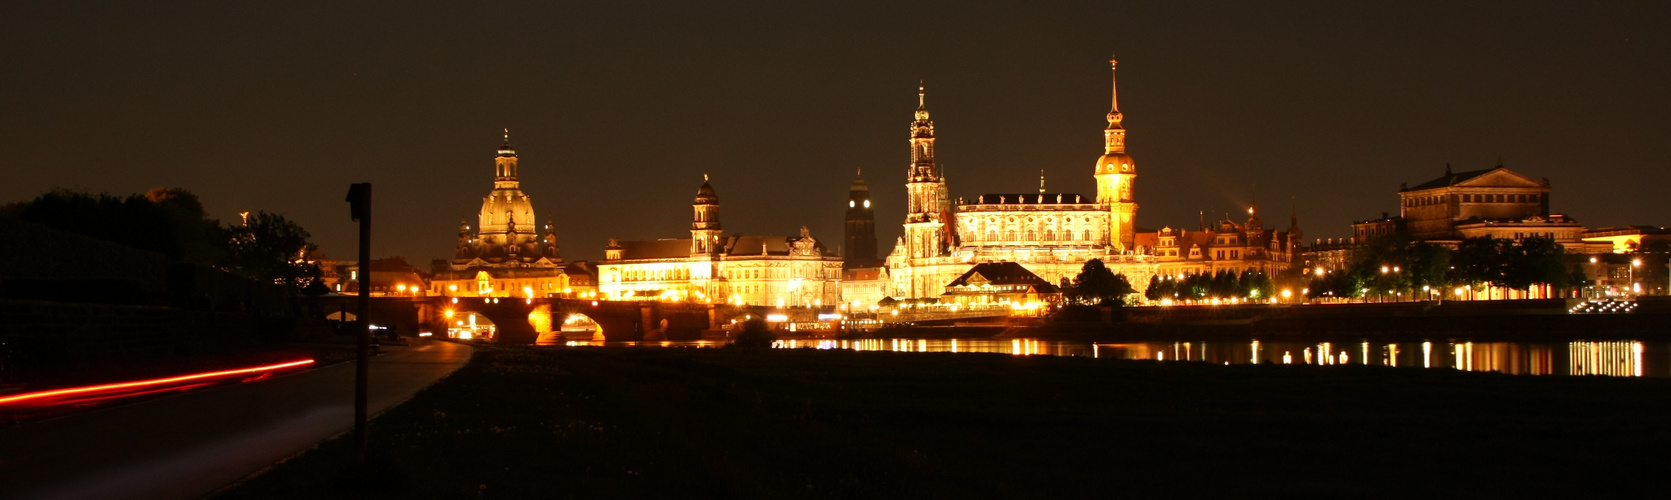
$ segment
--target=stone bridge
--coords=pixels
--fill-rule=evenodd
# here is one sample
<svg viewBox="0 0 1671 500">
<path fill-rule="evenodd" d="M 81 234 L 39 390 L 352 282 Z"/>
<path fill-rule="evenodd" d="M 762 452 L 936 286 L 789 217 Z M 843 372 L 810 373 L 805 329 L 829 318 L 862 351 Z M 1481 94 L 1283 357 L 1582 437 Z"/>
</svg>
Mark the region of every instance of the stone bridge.
<svg viewBox="0 0 1671 500">
<path fill-rule="evenodd" d="M 720 304 L 670 303 L 643 301 L 602 301 L 567 299 L 467 298 L 426 297 L 407 299 L 417 306 L 409 310 L 417 315 L 416 323 L 430 325 L 434 334 L 443 335 L 449 322 L 445 312 L 451 311 L 455 319 L 458 315 L 473 313 L 486 318 L 496 326 L 499 344 L 532 344 L 544 333 L 557 331 L 567 318 L 573 315 L 585 316 L 597 324 L 599 331 L 607 341 L 678 341 L 701 340 L 704 332 L 729 326 L 732 319 L 747 315 L 764 315 L 766 308 Z"/>
</svg>

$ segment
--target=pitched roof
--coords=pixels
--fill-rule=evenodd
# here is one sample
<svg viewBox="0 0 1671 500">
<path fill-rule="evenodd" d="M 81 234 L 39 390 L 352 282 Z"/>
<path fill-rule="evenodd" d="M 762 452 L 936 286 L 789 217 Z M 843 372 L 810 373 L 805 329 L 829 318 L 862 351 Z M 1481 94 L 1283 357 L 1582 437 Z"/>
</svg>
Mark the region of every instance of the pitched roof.
<svg viewBox="0 0 1671 500">
<path fill-rule="evenodd" d="M 982 284 L 1003 285 L 1031 285 L 1043 292 L 1055 292 L 1055 286 L 1028 270 L 1017 262 L 988 262 L 977 264 L 965 273 L 946 285 L 948 287 L 978 285 Z"/>
<path fill-rule="evenodd" d="M 792 244 L 802 238 L 776 235 L 740 235 L 724 237 L 721 244 L 725 254 L 733 256 L 786 256 L 792 254 Z M 619 242 L 622 248 L 622 260 L 672 259 L 689 257 L 691 253 L 692 240 L 687 238 Z M 814 247 L 818 255 L 826 257 L 835 257 L 820 241 Z"/>
<path fill-rule="evenodd" d="M 1475 178 L 1498 169 L 1503 169 L 1504 167 L 1499 166 L 1495 168 L 1456 173 L 1448 173 L 1445 175 L 1416 186 L 1406 189 L 1408 191 L 1422 190 L 1450 186 Z"/>
</svg>

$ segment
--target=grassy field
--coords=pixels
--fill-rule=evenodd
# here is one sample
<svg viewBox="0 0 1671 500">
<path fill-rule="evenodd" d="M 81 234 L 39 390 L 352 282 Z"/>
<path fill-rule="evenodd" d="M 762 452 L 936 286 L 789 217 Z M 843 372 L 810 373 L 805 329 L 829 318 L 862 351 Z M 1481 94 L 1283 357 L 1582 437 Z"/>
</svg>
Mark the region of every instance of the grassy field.
<svg viewBox="0 0 1671 500">
<path fill-rule="evenodd" d="M 1573 493 L 1588 497 L 1649 487 L 1671 469 L 1671 380 L 1524 376 L 1351 366 L 1235 366 L 976 354 L 775 350 L 612 348 L 483 348 L 467 367 L 373 421 L 372 464 L 368 471 L 350 472 L 350 442 L 334 440 L 222 495 L 226 498 L 704 498 L 996 498 L 1266 495 L 1405 497 Z"/>
</svg>

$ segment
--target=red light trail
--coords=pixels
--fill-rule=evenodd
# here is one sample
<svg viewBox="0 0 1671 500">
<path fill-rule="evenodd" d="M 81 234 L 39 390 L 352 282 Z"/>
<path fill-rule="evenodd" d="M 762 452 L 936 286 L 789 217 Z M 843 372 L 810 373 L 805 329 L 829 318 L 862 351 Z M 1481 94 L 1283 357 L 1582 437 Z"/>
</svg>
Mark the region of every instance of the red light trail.
<svg viewBox="0 0 1671 500">
<path fill-rule="evenodd" d="M 204 373 L 157 379 L 71 388 L 37 392 L 4 397 L 0 397 L 0 405 L 4 405 L 26 401 L 61 396 L 105 392 L 162 385 L 187 381 L 217 378 L 245 374 L 267 372 L 312 364 L 314 359 L 297 361 L 249 368 Z"/>
</svg>

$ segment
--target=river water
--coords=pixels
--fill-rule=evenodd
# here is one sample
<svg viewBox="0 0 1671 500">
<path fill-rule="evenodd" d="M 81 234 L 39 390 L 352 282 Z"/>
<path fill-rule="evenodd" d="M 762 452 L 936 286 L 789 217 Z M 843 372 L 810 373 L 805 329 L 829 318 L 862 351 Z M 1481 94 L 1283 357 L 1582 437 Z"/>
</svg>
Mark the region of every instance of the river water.
<svg viewBox="0 0 1671 500">
<path fill-rule="evenodd" d="M 1270 363 L 1326 365 L 1363 365 L 1435 368 L 1531 375 L 1671 376 L 1671 342 L 1648 342 L 1636 340 L 1522 342 L 1439 340 L 1396 342 L 1365 340 L 1301 342 L 1287 341 L 1170 341 L 1102 342 L 1017 339 L 864 339 L 856 340 L 781 340 L 774 347 L 790 348 L 847 349 L 862 351 L 995 353 L 1017 355 L 1046 355 L 1133 360 L 1184 361 L 1230 364 Z M 607 343 L 613 345 L 713 347 L 715 342 Z M 588 342 L 570 342 L 570 346 L 604 344 Z"/>
</svg>

